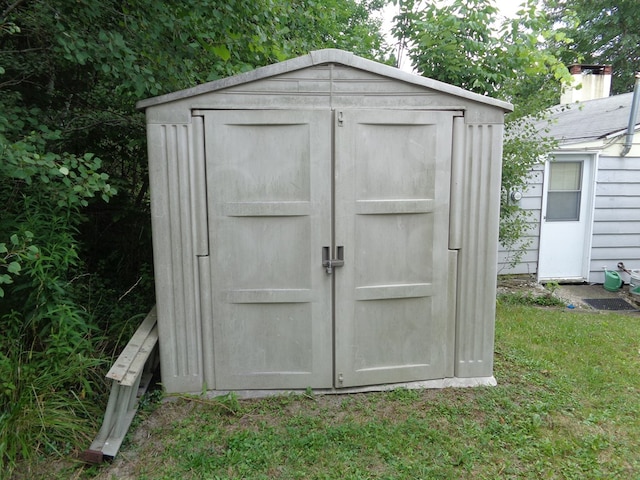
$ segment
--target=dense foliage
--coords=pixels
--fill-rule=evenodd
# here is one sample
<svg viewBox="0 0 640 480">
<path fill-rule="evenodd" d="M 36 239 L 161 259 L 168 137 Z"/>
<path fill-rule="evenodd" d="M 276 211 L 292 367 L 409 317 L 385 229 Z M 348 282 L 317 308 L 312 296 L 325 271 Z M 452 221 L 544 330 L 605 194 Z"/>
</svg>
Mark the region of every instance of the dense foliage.
<svg viewBox="0 0 640 480">
<path fill-rule="evenodd" d="M 502 21 L 493 0 L 453 0 L 445 5 L 415 0 L 399 0 L 400 11 L 394 31 L 396 37 L 404 44 L 414 67 L 420 74 L 476 92 L 512 102 L 516 110 L 507 116 L 503 159 L 500 237 L 503 246 L 513 251 L 512 262 L 516 263 L 525 246 L 521 241 L 529 225 L 524 211 L 509 200 L 510 191 L 527 189 L 527 173 L 554 147 L 554 141 L 539 130 L 535 123 L 544 118 L 544 108 L 558 103 L 561 85 L 571 79 L 559 56 L 569 41 L 564 33 L 553 31 L 551 18 L 538 8 L 535 0 L 524 1 L 516 19 Z"/>
<path fill-rule="evenodd" d="M 612 94 L 626 93 L 633 89 L 635 72 L 640 69 L 640 3 L 636 0 L 619 0 L 615 2 L 602 2 L 590 0 L 546 0 L 546 7 L 557 24 L 557 30 L 574 39 L 571 48 L 561 54 L 562 60 L 568 64 L 579 63 L 602 65 L 612 65 L 613 71 Z"/>
<path fill-rule="evenodd" d="M 96 426 L 88 420 L 100 417 L 104 399 L 102 377 L 114 353 L 121 348 L 153 302 L 144 116 L 133 107 L 137 100 L 191 86 L 325 47 L 345 48 L 363 56 L 381 59 L 385 53 L 382 38 L 370 13 L 381 7 L 382 0 L 297 0 L 166 2 L 147 0 L 0 0 L 0 332 L 0 469 L 10 467 L 16 459 L 40 452 L 63 452 L 87 443 Z"/>
</svg>

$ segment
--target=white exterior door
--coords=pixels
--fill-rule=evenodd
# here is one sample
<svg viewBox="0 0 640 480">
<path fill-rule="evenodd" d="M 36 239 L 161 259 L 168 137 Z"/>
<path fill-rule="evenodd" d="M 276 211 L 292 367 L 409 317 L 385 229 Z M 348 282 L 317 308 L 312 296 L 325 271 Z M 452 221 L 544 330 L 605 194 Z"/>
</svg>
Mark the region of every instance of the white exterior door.
<svg viewBox="0 0 640 480">
<path fill-rule="evenodd" d="M 214 348 L 213 365 L 208 368 L 215 372 L 215 389 L 335 388 L 441 378 L 453 375 L 453 330 L 447 310 L 450 163 L 453 115 L 449 112 L 378 111 L 207 111 L 205 121 L 212 311 L 210 329 L 212 337 L 204 340 L 203 350 Z M 328 271 L 323 259 L 343 260 Z"/>
<path fill-rule="evenodd" d="M 538 267 L 538 281 L 553 280 L 586 281 L 588 277 L 590 243 L 592 224 L 594 159 L 592 155 L 577 154 L 557 155 L 554 160 L 546 162 L 543 193 L 542 214 L 540 229 L 540 241 Z"/>
</svg>

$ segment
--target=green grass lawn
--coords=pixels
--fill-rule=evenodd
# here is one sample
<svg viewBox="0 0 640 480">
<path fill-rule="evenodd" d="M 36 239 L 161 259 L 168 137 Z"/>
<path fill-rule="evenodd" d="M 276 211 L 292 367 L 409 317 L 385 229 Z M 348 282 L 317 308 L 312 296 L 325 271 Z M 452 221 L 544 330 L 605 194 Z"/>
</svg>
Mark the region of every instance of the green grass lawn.
<svg viewBox="0 0 640 480">
<path fill-rule="evenodd" d="M 127 443 L 112 466 L 65 470 L 60 478 L 120 478 L 126 474 L 135 479 L 452 479 L 542 478 L 575 479 L 640 479 L 640 316 L 573 312 L 561 309 L 499 305 L 496 335 L 495 375 L 499 386 L 468 389 L 427 390 L 331 396 L 296 395 L 257 400 L 238 400 L 232 397 L 217 400 L 185 399 L 162 404 L 137 428 L 146 431 Z"/>
</svg>

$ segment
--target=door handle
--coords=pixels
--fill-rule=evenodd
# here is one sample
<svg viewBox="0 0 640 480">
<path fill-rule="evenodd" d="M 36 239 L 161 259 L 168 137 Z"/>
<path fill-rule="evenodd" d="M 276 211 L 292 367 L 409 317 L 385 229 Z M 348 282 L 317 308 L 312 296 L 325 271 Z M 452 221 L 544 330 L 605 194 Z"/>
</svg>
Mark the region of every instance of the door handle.
<svg viewBox="0 0 640 480">
<path fill-rule="evenodd" d="M 322 248 L 322 266 L 326 268 L 327 274 L 332 274 L 335 267 L 342 267 L 344 264 L 344 251 L 343 246 L 336 247 L 336 258 L 331 259 L 330 247 L 326 246 Z"/>
</svg>

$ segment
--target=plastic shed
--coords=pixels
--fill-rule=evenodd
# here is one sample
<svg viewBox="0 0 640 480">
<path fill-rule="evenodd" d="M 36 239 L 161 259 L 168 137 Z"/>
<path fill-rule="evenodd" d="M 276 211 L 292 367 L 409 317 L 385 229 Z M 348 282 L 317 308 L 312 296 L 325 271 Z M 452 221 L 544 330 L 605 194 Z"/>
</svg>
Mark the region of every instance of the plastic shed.
<svg viewBox="0 0 640 480">
<path fill-rule="evenodd" d="M 492 384 L 501 161 L 504 115 L 512 105 L 364 59 L 344 51 L 330 49 L 140 102 L 137 107 L 146 111 L 162 382 L 168 392 L 300 389 L 347 391 L 382 388 L 392 384 L 432 386 Z"/>
</svg>

